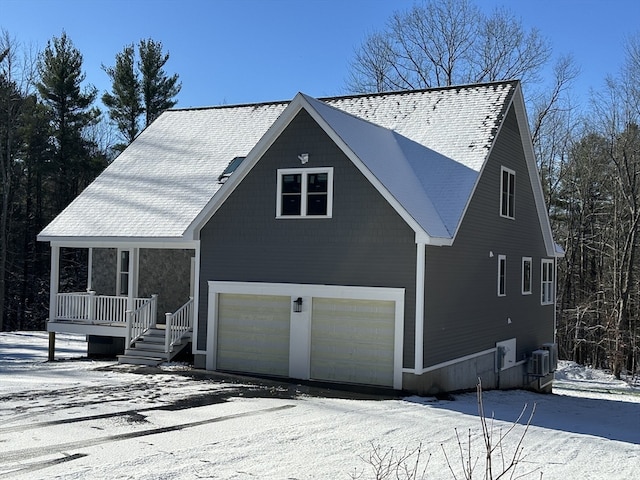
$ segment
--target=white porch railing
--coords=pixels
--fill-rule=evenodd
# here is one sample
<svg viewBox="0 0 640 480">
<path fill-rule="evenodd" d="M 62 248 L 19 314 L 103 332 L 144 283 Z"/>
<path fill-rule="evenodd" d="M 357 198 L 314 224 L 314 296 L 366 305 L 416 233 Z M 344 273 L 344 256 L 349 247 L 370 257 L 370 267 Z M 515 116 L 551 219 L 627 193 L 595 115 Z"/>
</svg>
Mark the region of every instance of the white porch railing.
<svg viewBox="0 0 640 480">
<path fill-rule="evenodd" d="M 126 311 L 126 319 L 127 327 L 126 344 L 127 348 L 131 346 L 150 328 L 156 325 L 157 305 L 157 295 L 153 294 L 150 300 L 149 298 L 132 311 Z"/>
<path fill-rule="evenodd" d="M 170 353 L 177 342 L 181 340 L 184 335 L 192 330 L 193 324 L 193 296 L 188 301 L 174 313 L 165 313 L 165 353 Z"/>
<path fill-rule="evenodd" d="M 121 296 L 113 296 L 97 295 L 94 291 L 88 292 L 60 293 L 56 294 L 56 320 L 61 320 L 92 323 L 97 324 L 105 323 L 110 324 L 125 324 L 128 298 Z M 134 309 L 138 309 L 142 305 L 152 300 L 148 298 L 134 298 Z"/>
</svg>

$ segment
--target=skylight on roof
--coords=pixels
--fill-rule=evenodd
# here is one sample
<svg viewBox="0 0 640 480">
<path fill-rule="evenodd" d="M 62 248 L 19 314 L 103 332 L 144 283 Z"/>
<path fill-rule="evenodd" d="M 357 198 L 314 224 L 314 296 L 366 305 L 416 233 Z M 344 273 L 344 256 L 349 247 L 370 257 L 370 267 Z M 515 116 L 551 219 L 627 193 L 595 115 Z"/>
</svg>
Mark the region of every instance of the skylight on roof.
<svg viewBox="0 0 640 480">
<path fill-rule="evenodd" d="M 225 169 L 221 174 L 218 179 L 218 183 L 224 183 L 229 176 L 234 172 L 246 157 L 239 156 L 232 159 L 231 161 Z"/>
</svg>

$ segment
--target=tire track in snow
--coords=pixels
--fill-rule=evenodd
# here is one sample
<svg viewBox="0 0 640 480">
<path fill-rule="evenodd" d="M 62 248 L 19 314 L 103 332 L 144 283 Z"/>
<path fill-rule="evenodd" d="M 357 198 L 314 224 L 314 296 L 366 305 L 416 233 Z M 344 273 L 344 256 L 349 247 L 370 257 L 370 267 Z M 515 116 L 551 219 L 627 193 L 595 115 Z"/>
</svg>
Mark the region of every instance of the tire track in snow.
<svg viewBox="0 0 640 480">
<path fill-rule="evenodd" d="M 71 455 L 67 455 L 61 458 L 56 459 L 47 461 L 35 462 L 30 464 L 24 465 L 20 467 L 6 472 L 0 473 L 0 478 L 9 477 L 17 474 L 21 474 L 28 473 L 40 470 L 63 463 L 65 463 L 77 459 L 82 458 L 87 456 L 87 454 L 73 454 Z"/>
<path fill-rule="evenodd" d="M 29 459 L 71 450 L 76 449 L 81 449 L 112 442 L 120 441 L 140 437 L 170 432 L 179 431 L 188 428 L 239 418 L 255 416 L 290 409 L 296 406 L 292 404 L 286 404 L 286 405 L 258 410 L 227 415 L 210 419 L 151 429 L 84 440 L 48 446 L 44 446 L 13 451 L 9 452 L 3 452 L 2 457 L 3 464 L 12 461 Z"/>
</svg>

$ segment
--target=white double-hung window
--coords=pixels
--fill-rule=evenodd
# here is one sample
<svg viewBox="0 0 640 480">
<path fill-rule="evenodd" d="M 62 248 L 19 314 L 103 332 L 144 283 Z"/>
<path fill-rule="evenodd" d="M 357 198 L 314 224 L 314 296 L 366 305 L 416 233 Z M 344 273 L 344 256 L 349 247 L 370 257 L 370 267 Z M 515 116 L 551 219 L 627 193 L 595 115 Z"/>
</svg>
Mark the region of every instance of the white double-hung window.
<svg viewBox="0 0 640 480">
<path fill-rule="evenodd" d="M 555 292 L 554 285 L 554 262 L 550 259 L 542 259 L 541 264 L 541 304 L 546 305 L 554 303 Z"/>
<path fill-rule="evenodd" d="M 276 218 L 299 218 L 303 217 L 328 218 L 332 216 L 333 196 L 333 167 L 324 168 L 294 169 L 279 169 L 277 174 Z"/>
</svg>

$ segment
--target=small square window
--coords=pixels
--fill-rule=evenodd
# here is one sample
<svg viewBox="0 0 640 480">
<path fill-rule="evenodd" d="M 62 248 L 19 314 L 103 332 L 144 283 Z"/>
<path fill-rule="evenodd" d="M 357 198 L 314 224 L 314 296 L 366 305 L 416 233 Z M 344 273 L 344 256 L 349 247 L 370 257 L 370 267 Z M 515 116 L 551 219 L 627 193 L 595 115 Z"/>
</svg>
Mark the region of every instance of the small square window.
<svg viewBox="0 0 640 480">
<path fill-rule="evenodd" d="M 501 167 L 501 200 L 500 213 L 502 217 L 513 219 L 515 218 L 514 204 L 515 202 L 515 171 L 509 169 L 505 167 Z"/>
<path fill-rule="evenodd" d="M 278 188 L 276 207 L 276 218 L 320 217 L 324 218 L 332 216 L 332 199 L 333 187 L 332 182 L 333 168 L 323 168 L 321 169 L 308 169 L 278 170 Z"/>
<path fill-rule="evenodd" d="M 531 257 L 522 257 L 522 295 L 532 294 L 532 261 Z"/>
</svg>

